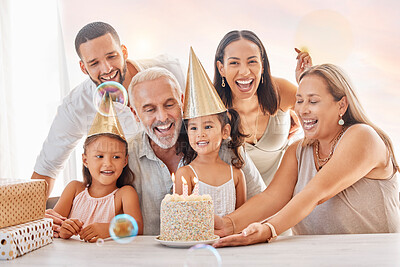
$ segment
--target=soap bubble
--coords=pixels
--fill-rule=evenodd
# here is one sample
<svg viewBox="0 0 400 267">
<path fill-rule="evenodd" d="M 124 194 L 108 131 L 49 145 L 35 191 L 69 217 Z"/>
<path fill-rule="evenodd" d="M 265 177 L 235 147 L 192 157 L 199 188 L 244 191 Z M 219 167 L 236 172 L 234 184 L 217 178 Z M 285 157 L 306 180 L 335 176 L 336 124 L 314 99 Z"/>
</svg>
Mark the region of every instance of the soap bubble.
<svg viewBox="0 0 400 267">
<path fill-rule="evenodd" d="M 98 238 L 96 242 L 96 245 L 100 247 L 104 245 L 104 240 L 102 238 Z"/>
<path fill-rule="evenodd" d="M 109 231 L 111 238 L 115 241 L 119 243 L 128 243 L 132 241 L 138 233 L 138 226 L 136 220 L 131 216 L 127 214 L 119 214 L 112 219 L 110 223 Z"/>
<path fill-rule="evenodd" d="M 104 100 L 108 101 L 109 96 L 113 102 L 116 113 L 116 115 L 122 112 L 127 104 L 128 100 L 128 95 L 126 90 L 121 84 L 116 82 L 111 81 L 109 82 L 105 82 L 99 85 L 96 90 L 93 96 L 93 103 L 99 113 L 105 116 L 109 116 L 109 108 L 108 103 L 104 104 Z"/>
<path fill-rule="evenodd" d="M 209 245 L 202 244 L 198 244 L 194 246 L 193 246 L 187 251 L 185 260 L 184 267 L 198 267 L 202 266 L 213 267 L 218 267 L 222 266 L 222 261 L 221 257 L 218 252 L 215 248 Z"/>
</svg>

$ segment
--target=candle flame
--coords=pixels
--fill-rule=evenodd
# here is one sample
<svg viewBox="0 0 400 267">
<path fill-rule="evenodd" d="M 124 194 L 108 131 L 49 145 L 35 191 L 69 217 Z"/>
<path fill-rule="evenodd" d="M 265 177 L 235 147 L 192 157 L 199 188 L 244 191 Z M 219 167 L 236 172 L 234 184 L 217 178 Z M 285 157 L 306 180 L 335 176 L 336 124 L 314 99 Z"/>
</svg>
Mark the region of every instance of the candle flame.
<svg viewBox="0 0 400 267">
<path fill-rule="evenodd" d="M 182 179 L 182 183 L 186 185 L 187 183 L 186 179 L 182 176 L 181 179 Z"/>
<path fill-rule="evenodd" d="M 196 185 L 199 181 L 200 180 L 196 177 L 194 177 L 193 180 Z"/>
<path fill-rule="evenodd" d="M 174 183 L 175 181 L 175 176 L 173 172 L 171 178 Z"/>
</svg>

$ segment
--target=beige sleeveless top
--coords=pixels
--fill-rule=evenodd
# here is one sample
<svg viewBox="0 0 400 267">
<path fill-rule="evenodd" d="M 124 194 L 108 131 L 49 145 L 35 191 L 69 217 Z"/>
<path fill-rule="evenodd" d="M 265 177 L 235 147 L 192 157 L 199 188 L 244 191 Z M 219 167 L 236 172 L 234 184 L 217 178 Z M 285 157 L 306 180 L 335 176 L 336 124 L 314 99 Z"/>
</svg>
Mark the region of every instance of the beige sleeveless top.
<svg viewBox="0 0 400 267">
<path fill-rule="evenodd" d="M 322 204 L 318 205 L 308 216 L 292 228 L 293 233 L 297 235 L 345 234 L 386 233 L 400 232 L 400 216 L 399 193 L 396 172 L 396 170 L 390 177 L 382 180 L 372 179 L 364 177 Z M 296 155 L 298 163 L 298 180 L 294 191 L 294 195 L 298 194 L 317 173 L 313 158 L 313 150 L 312 146 L 302 147 L 301 141 L 297 148 Z"/>
<path fill-rule="evenodd" d="M 260 173 L 266 186 L 268 186 L 279 166 L 284 153 L 288 146 L 288 137 L 291 123 L 289 111 L 285 112 L 278 110 L 277 114 L 270 117 L 267 127 L 263 135 L 258 142 L 254 145 L 245 142 L 245 149 Z"/>
</svg>

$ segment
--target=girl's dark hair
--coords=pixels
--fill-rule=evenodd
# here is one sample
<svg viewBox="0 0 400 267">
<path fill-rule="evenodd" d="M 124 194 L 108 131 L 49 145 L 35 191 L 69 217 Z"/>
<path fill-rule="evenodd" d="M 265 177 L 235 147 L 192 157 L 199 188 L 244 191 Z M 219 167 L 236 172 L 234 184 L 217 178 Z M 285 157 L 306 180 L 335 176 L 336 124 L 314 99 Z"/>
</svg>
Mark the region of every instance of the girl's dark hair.
<svg viewBox="0 0 400 267">
<path fill-rule="evenodd" d="M 221 128 L 223 128 L 226 124 L 230 124 L 231 128 L 230 139 L 228 144 L 228 148 L 232 149 L 234 156 L 231 161 L 231 164 L 237 168 L 241 169 L 245 162 L 241 155 L 239 150 L 243 143 L 244 139 L 247 135 L 243 133 L 241 125 L 240 117 L 236 110 L 230 108 L 228 111 L 217 114 L 219 122 L 221 123 Z M 185 133 L 186 139 L 182 134 L 178 140 L 178 151 L 184 153 L 183 160 L 184 165 L 186 165 L 193 161 L 197 156 L 197 152 L 191 147 L 188 139 L 187 132 Z M 187 129 L 188 124 L 188 120 L 185 120 L 184 123 L 185 127 L 183 128 Z"/>
<path fill-rule="evenodd" d="M 224 65 L 224 58 L 225 48 L 231 43 L 241 39 L 245 39 L 250 41 L 257 45 L 260 51 L 261 55 L 263 70 L 262 76 L 264 81 L 262 83 L 261 80 L 257 89 L 258 102 L 264 114 L 268 113 L 273 116 L 278 110 L 280 102 L 280 97 L 276 88 L 272 80 L 269 63 L 266 51 L 260 39 L 253 32 L 246 30 L 239 31 L 235 30 L 226 34 L 220 42 L 216 51 L 214 63 L 214 86 L 225 105 L 229 108 L 232 107 L 232 93 L 229 84 L 225 81 L 225 87 L 222 87 L 222 77 L 218 69 L 217 62 L 219 61 Z"/>
<path fill-rule="evenodd" d="M 104 136 L 107 137 L 115 139 L 121 142 L 125 145 L 125 156 L 129 155 L 128 154 L 128 145 L 126 141 L 119 136 L 114 134 L 108 133 L 103 133 L 87 137 L 83 146 L 84 152 L 85 155 L 86 153 L 87 147 L 92 143 L 99 138 Z M 134 180 L 134 174 L 127 164 L 123 169 L 123 170 L 120 176 L 117 180 L 116 184 L 118 188 L 120 188 L 126 185 L 132 185 Z M 88 168 L 83 165 L 82 171 L 83 175 L 84 182 L 88 188 L 89 187 L 90 187 L 92 183 L 92 177 Z"/>
</svg>

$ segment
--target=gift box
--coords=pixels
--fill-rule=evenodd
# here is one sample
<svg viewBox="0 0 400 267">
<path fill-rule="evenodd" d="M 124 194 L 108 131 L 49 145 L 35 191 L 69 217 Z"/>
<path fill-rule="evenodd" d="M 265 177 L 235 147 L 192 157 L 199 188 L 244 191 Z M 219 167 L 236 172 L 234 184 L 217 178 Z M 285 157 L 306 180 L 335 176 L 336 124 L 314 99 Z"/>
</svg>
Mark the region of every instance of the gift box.
<svg viewBox="0 0 400 267">
<path fill-rule="evenodd" d="M 46 203 L 46 191 L 47 183 L 43 180 L 22 180 L 0 179 L 0 228 L 19 224 L 44 218 Z"/>
<path fill-rule="evenodd" d="M 8 227 L 0 229 L 0 259 L 3 260 L 7 259 L 8 260 L 13 259 L 50 243 L 53 241 L 53 232 L 52 227 L 53 223 L 52 219 L 47 218 L 38 220 L 18 225 Z"/>
</svg>

